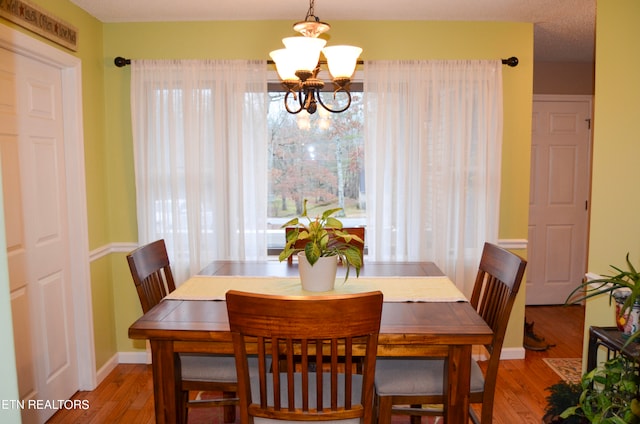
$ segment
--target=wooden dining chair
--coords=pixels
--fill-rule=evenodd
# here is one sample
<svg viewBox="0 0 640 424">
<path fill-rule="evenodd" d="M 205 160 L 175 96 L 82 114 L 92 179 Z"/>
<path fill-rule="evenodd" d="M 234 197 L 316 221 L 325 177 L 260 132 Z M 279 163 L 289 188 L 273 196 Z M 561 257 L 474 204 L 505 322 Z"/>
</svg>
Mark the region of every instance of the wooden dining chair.
<svg viewBox="0 0 640 424">
<path fill-rule="evenodd" d="M 373 422 L 373 389 L 378 336 L 380 325 L 383 297 L 380 291 L 345 295 L 291 296 L 261 295 L 231 290 L 226 295 L 227 308 L 237 367 L 241 422 L 251 424 L 256 417 L 260 422 L 303 421 L 348 422 L 369 424 Z M 247 363 L 247 353 L 258 352 L 258 374 L 250 375 Z M 355 373 L 352 358 L 360 354 L 364 358 L 362 374 Z M 285 359 L 271 361 L 275 357 Z M 271 373 L 268 366 L 271 362 Z"/>
<path fill-rule="evenodd" d="M 468 413 L 474 423 L 491 424 L 492 420 L 494 397 L 499 361 L 505 334 L 512 308 L 522 280 L 527 262 L 519 256 L 490 243 L 485 243 L 470 303 L 493 331 L 493 341 L 485 346 L 489 357 L 485 375 L 475 360 L 471 365 L 471 386 L 470 403 L 482 403 L 481 422 L 472 407 Z M 417 418 L 422 415 L 442 416 L 447 413 L 437 406 L 445 403 L 443 390 L 446 361 L 439 359 L 413 359 L 382 359 L 378 361 L 375 381 L 378 422 L 382 424 L 390 423 L 392 414 L 412 415 Z"/>
<path fill-rule="evenodd" d="M 364 254 L 365 227 L 343 227 L 342 231 L 359 237 L 363 242 L 356 240 L 351 240 L 348 244 L 352 245 L 358 248 L 360 252 L 361 260 Z M 298 240 L 294 245 L 294 249 L 304 249 L 305 245 L 307 244 L 307 240 Z M 285 227 L 285 241 L 289 239 L 289 234 L 297 229 L 294 227 Z M 292 265 L 293 261 L 293 256 L 296 255 L 292 255 L 287 258 L 288 265 Z"/>
<path fill-rule="evenodd" d="M 235 423 L 235 410 L 238 400 L 236 395 L 237 389 L 237 380 L 235 370 L 235 361 L 232 355 L 216 355 L 180 354 L 181 374 L 180 388 L 182 392 L 180 401 L 184 422 L 187 423 L 188 407 L 224 406 L 224 423 Z M 143 312 L 146 313 L 156 305 L 168 294 L 176 289 L 164 240 L 161 239 L 140 247 L 129 253 L 127 259 Z M 219 399 L 203 400 L 189 400 L 189 391 L 218 391 L 223 393 L 223 397 Z"/>
</svg>

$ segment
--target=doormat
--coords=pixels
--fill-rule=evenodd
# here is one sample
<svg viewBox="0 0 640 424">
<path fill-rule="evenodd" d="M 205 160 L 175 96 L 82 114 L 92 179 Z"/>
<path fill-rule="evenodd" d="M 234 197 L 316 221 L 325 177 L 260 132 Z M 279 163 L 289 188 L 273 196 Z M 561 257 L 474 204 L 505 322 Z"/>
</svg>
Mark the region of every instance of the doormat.
<svg viewBox="0 0 640 424">
<path fill-rule="evenodd" d="M 567 383 L 575 383 L 577 384 L 581 382 L 582 374 L 582 360 L 579 358 L 543 358 L 543 361 L 557 374 Z"/>
</svg>

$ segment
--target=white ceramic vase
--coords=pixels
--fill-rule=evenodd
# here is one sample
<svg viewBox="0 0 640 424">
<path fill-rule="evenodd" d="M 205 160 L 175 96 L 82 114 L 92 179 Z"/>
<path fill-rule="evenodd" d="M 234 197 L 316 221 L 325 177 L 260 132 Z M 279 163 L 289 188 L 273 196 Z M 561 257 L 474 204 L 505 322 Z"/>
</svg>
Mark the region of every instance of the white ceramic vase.
<svg viewBox="0 0 640 424">
<path fill-rule="evenodd" d="M 320 257 L 316 263 L 312 266 L 308 261 L 304 252 L 298 252 L 298 264 L 302 287 L 304 291 L 319 292 L 326 292 L 334 289 L 337 270 L 338 260 L 338 256 Z"/>
</svg>

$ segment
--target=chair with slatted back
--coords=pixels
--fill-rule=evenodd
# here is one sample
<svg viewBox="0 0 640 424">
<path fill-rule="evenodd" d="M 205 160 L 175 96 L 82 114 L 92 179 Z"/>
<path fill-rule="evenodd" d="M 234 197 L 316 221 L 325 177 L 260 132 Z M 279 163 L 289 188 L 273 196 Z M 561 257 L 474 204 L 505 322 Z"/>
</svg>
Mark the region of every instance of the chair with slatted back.
<svg viewBox="0 0 640 424">
<path fill-rule="evenodd" d="M 247 424 L 255 422 L 264 423 L 286 421 L 314 421 L 358 423 L 373 423 L 373 382 L 383 297 L 381 292 L 376 292 L 342 295 L 298 296 L 281 296 L 246 293 L 232 290 L 226 293 L 227 309 L 237 367 L 241 422 Z M 247 353 L 255 351 L 258 356 L 258 374 L 250 375 L 247 364 Z M 363 367 L 361 375 L 354 371 L 353 356 L 363 354 Z M 282 361 L 273 361 L 272 370 L 267 366 L 274 357 L 286 358 Z"/>
<path fill-rule="evenodd" d="M 186 423 L 188 408 L 206 406 L 224 406 L 224 422 L 235 422 L 235 410 L 238 400 L 236 396 L 237 388 L 237 380 L 235 370 L 235 361 L 233 356 L 213 355 L 180 354 L 181 370 L 181 380 L 180 385 L 182 392 L 181 400 L 184 421 Z M 161 239 L 138 248 L 127 255 L 127 259 L 143 312 L 146 313 L 156 305 L 168 294 L 176 289 L 164 240 Z M 189 391 L 216 391 L 223 392 L 223 399 L 203 400 L 199 401 L 193 400 L 189 401 Z"/>
<path fill-rule="evenodd" d="M 357 236 L 364 242 L 365 238 L 365 227 L 344 227 L 341 231 Z M 351 240 L 348 244 L 355 246 L 359 249 L 361 258 L 363 258 L 364 252 L 364 244 L 356 240 Z M 307 244 L 307 240 L 298 240 L 294 245 L 294 249 L 304 249 L 305 245 Z M 288 240 L 289 234 L 293 231 L 295 231 L 295 227 L 285 227 L 285 241 Z M 293 261 L 293 256 L 296 255 L 292 255 L 287 258 L 288 265 L 292 265 Z"/>
<path fill-rule="evenodd" d="M 474 423 L 490 424 L 492 420 L 494 397 L 499 362 L 506 329 L 512 308 L 522 280 L 526 265 L 526 260 L 493 244 L 485 243 L 471 299 L 471 303 L 493 331 L 493 340 L 486 347 L 489 357 L 485 375 L 476 362 L 472 360 L 470 403 L 482 403 L 481 422 L 474 411 L 471 407 L 469 413 Z M 392 414 L 412 415 L 416 418 L 421 415 L 432 415 L 441 416 L 447 413 L 436 407 L 444 402 L 443 389 L 445 360 L 412 358 L 410 359 L 382 359 L 378 361 L 376 372 L 376 401 L 379 423 L 384 424 L 390 423 Z M 430 406 L 425 409 L 422 405 Z"/>
</svg>

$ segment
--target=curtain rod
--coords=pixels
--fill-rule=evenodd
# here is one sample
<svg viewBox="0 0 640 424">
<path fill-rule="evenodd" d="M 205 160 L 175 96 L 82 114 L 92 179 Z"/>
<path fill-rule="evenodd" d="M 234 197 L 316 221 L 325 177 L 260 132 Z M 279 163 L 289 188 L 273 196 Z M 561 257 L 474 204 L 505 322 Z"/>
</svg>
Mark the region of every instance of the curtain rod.
<svg viewBox="0 0 640 424">
<path fill-rule="evenodd" d="M 131 64 L 131 60 L 119 56 L 114 59 L 115 66 L 119 67 L 123 67 Z M 516 67 L 519 62 L 518 58 L 514 56 L 507 59 L 501 59 L 502 64 L 512 67 Z M 361 65 L 365 63 L 361 59 L 356 63 Z M 268 60 L 267 63 L 270 64 L 274 64 L 273 60 Z M 326 64 L 326 61 L 321 61 L 320 64 Z"/>
</svg>

